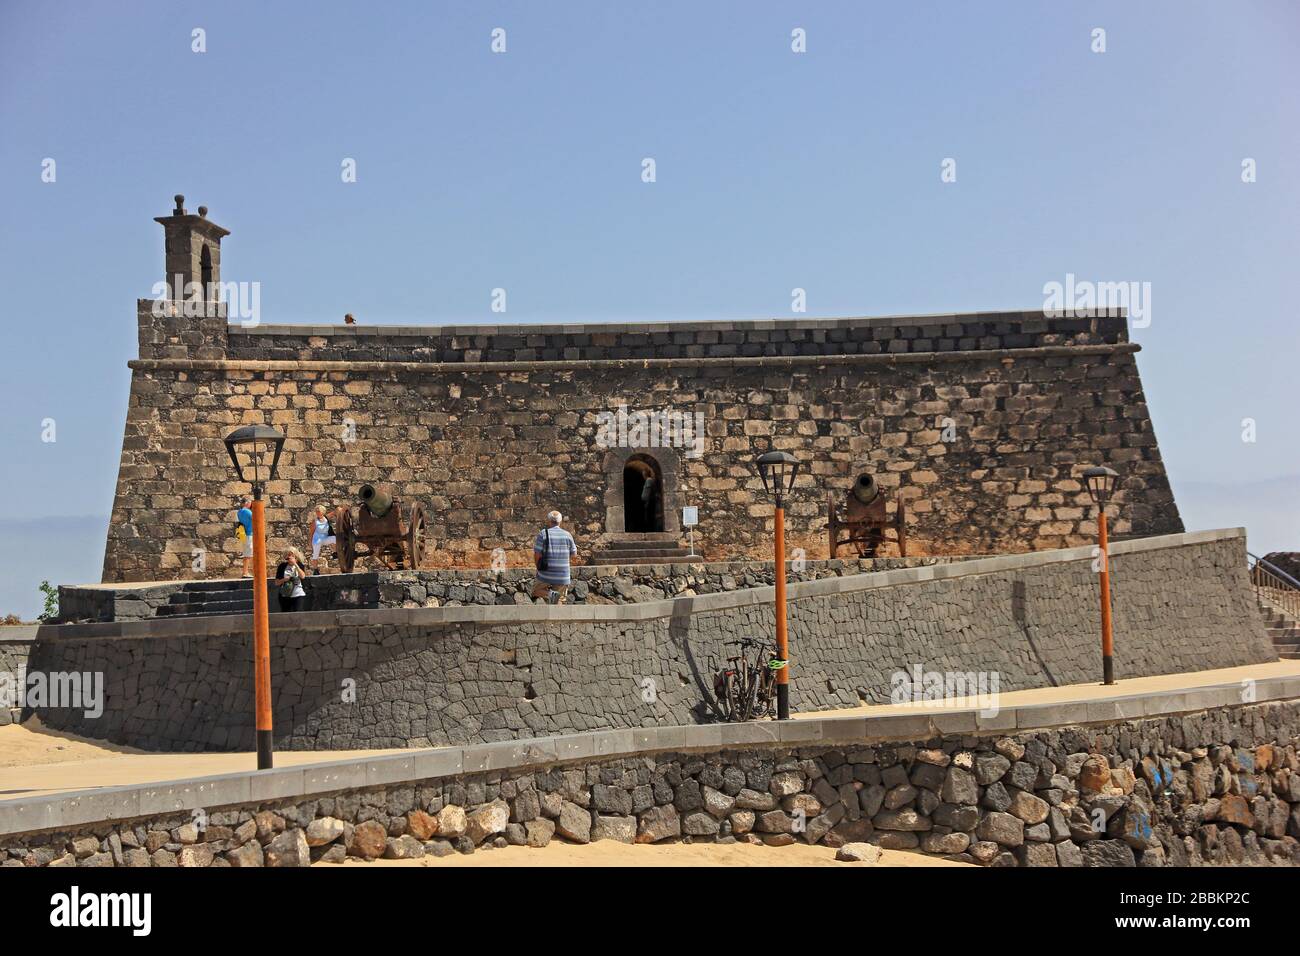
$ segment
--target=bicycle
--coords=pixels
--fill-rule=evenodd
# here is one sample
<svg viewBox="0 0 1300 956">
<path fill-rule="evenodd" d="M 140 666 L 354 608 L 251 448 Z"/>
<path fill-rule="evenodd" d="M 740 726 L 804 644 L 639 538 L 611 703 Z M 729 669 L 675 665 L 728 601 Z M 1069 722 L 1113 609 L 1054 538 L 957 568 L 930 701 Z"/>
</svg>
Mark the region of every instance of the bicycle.
<svg viewBox="0 0 1300 956">
<path fill-rule="evenodd" d="M 777 657 L 775 647 L 767 642 L 751 638 L 743 638 L 739 640 L 726 642 L 725 646 L 739 646 L 740 652 L 726 659 L 728 665 L 714 673 L 714 699 L 724 719 L 733 722 L 740 722 L 771 715 L 776 694 L 779 672 L 789 663 Z M 749 663 L 743 654 L 751 648 L 758 648 L 753 664 Z"/>
</svg>

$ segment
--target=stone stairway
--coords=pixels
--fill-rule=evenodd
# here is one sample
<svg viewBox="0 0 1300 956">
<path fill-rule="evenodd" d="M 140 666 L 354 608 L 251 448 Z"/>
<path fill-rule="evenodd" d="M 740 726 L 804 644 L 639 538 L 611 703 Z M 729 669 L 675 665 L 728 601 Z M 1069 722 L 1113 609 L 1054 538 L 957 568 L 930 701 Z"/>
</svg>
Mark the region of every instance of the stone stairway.
<svg viewBox="0 0 1300 956">
<path fill-rule="evenodd" d="M 1265 622 L 1266 630 L 1280 658 L 1284 660 L 1300 660 L 1300 623 L 1295 620 L 1257 592 L 1257 603 Z"/>
<path fill-rule="evenodd" d="M 653 533 L 627 533 L 609 536 L 601 548 L 591 554 L 589 564 L 598 565 L 645 565 L 698 563 L 703 560 L 698 556 L 691 554 L 688 548 L 682 545 L 676 533 L 657 532 Z"/>
<path fill-rule="evenodd" d="M 156 612 L 157 617 L 187 617 L 252 613 L 253 603 L 252 579 L 217 579 L 187 582 L 182 589 L 170 595 L 168 604 L 159 607 Z M 268 582 L 269 588 L 274 586 Z"/>
</svg>

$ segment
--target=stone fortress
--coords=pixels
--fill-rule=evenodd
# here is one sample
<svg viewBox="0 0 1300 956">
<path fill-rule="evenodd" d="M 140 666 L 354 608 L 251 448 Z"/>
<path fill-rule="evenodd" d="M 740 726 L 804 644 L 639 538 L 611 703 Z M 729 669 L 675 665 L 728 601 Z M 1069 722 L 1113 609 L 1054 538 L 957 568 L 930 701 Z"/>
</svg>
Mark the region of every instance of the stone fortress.
<svg viewBox="0 0 1300 956">
<path fill-rule="evenodd" d="M 279 478 L 268 486 L 269 549 L 302 544 L 309 507 L 354 502 L 361 483 L 385 484 L 426 508 L 432 547 L 424 568 L 312 576 L 307 610 L 270 615 L 271 699 L 276 750 L 316 750 L 320 763 L 0 801 L 0 859 L 10 866 L 283 866 L 602 840 L 846 844 L 864 841 L 989 866 L 1144 866 L 1300 862 L 1300 683 L 1249 575 L 1242 529 L 1183 532 L 1156 444 L 1124 319 L 1008 314 L 658 325 L 446 328 L 245 325 L 217 301 L 223 229 L 178 201 L 165 226 L 167 291 L 138 305 L 140 336 L 102 585 L 60 588 L 59 621 L 0 638 L 3 668 L 102 679 L 102 697 L 93 708 L 27 702 L 43 727 L 153 751 L 249 751 L 255 735 L 250 581 L 205 580 L 239 573 L 232 523 L 241 494 L 221 439 L 239 424 L 270 423 L 288 436 Z M 791 721 L 723 721 L 712 678 L 735 638 L 773 636 L 772 505 L 752 464 L 767 449 L 789 450 L 805 467 L 787 504 L 788 547 L 804 547 L 808 561 L 790 563 Z M 870 472 L 906 520 L 907 555 L 828 556 L 828 506 Z M 1110 552 L 1117 686 L 1098 697 L 1100 606 L 1095 513 L 1078 473 L 1096 463 L 1120 472 Z M 588 564 L 576 569 L 571 605 L 529 601 L 531 537 L 552 507 L 565 512 Z M 684 507 L 698 508 L 694 555 L 628 567 L 605 558 L 665 558 L 679 548 Z M 1135 681 L 1178 674 L 1170 686 Z M 358 747 L 370 756 L 329 760 Z"/>
<path fill-rule="evenodd" d="M 288 435 L 279 479 L 268 486 L 269 548 L 302 545 L 308 508 L 353 503 L 361 483 L 390 484 L 399 498 L 422 501 L 429 517 L 430 566 L 487 568 L 495 551 L 515 566 L 531 563 L 530 542 L 551 508 L 563 511 L 585 557 L 605 547 L 664 549 L 684 539 L 681 508 L 698 507 L 695 551 L 710 561 L 770 556 L 773 511 L 752 462 L 767 449 L 788 450 L 804 465 L 788 508 L 788 544 L 814 559 L 826 556 L 827 497 L 842 495 L 861 472 L 873 473 L 894 507 L 906 502 L 908 544 L 914 554 L 989 554 L 1091 544 L 1096 521 L 1078 474 L 1087 465 L 1107 464 L 1122 474 L 1112 531 L 1123 537 L 1183 531 L 1156 442 L 1124 317 L 1060 318 L 1017 312 L 908 317 L 618 325 L 437 327 L 257 324 L 235 320 L 212 291 L 221 282 L 221 242 L 229 233 L 178 197 L 173 214 L 163 217 L 167 296 L 138 302 L 139 340 L 103 573 L 105 583 L 193 577 L 195 554 L 203 553 L 206 576 L 238 574 L 233 512 L 248 486 L 235 481 L 221 439 L 239 424 L 268 423 Z M 646 508 L 639 501 L 646 477 L 656 478 Z M 186 287 L 203 295 L 202 309 L 185 300 Z"/>
</svg>

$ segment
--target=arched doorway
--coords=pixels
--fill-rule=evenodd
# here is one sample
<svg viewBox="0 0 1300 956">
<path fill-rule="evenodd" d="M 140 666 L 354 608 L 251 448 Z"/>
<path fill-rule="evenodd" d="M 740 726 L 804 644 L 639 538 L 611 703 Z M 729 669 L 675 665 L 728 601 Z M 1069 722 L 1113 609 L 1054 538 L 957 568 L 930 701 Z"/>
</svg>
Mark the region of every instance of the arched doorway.
<svg viewBox="0 0 1300 956">
<path fill-rule="evenodd" d="M 649 455 L 637 454 L 628 458 L 624 465 L 622 478 L 625 531 L 629 533 L 652 533 L 664 531 L 664 485 L 662 471 L 657 461 Z"/>
</svg>

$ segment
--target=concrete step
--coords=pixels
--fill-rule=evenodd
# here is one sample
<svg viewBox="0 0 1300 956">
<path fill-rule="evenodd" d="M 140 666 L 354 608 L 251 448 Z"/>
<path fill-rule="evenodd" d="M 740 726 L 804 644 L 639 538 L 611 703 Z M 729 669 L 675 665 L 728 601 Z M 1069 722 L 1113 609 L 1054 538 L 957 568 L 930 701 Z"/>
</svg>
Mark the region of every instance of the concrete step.
<svg viewBox="0 0 1300 956">
<path fill-rule="evenodd" d="M 689 549 L 681 545 L 643 545 L 638 547 L 607 548 L 599 549 L 594 553 L 626 555 L 650 555 L 654 554 L 675 555 L 689 554 Z"/>
<path fill-rule="evenodd" d="M 700 556 L 696 555 L 637 557 L 630 557 L 621 553 L 609 554 L 599 554 L 593 555 L 589 566 L 616 566 L 621 565 L 638 566 L 664 564 L 681 564 L 702 563 L 704 559 Z"/>
<path fill-rule="evenodd" d="M 643 545 L 651 543 L 657 544 L 666 543 L 674 546 L 679 542 L 681 535 L 675 532 L 655 532 L 651 533 L 620 533 L 607 536 L 603 547 L 613 547 L 627 545 Z"/>
<path fill-rule="evenodd" d="M 200 604 L 212 601 L 247 600 L 252 600 L 252 588 L 245 587 L 241 589 L 235 589 L 196 591 L 182 591 L 176 592 L 169 596 L 169 605 L 179 607 Z"/>
<path fill-rule="evenodd" d="M 689 549 L 683 548 L 656 550 L 629 550 L 596 552 L 592 558 L 593 562 L 602 563 L 617 563 L 621 561 L 640 561 L 653 563 L 657 560 L 665 560 L 690 557 Z"/>
<path fill-rule="evenodd" d="M 251 589 L 252 578 L 243 578 L 241 579 L 219 579 L 203 580 L 186 582 L 183 586 L 182 592 L 205 592 L 230 590 L 235 591 L 240 590 L 247 591 Z"/>
<path fill-rule="evenodd" d="M 228 614 L 251 613 L 253 608 L 253 599 L 250 595 L 241 600 L 219 600 L 190 604 L 168 605 L 159 607 L 156 613 L 157 617 L 186 617 L 207 614 Z"/>
</svg>

